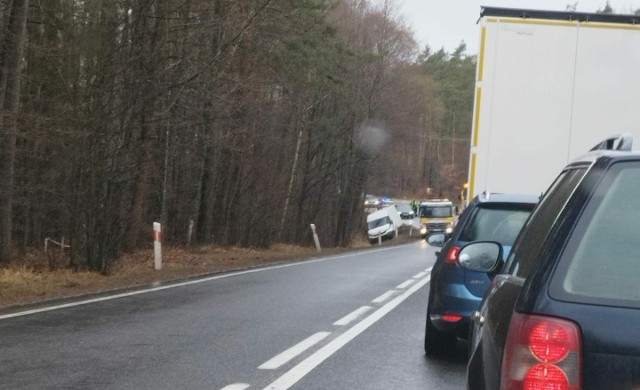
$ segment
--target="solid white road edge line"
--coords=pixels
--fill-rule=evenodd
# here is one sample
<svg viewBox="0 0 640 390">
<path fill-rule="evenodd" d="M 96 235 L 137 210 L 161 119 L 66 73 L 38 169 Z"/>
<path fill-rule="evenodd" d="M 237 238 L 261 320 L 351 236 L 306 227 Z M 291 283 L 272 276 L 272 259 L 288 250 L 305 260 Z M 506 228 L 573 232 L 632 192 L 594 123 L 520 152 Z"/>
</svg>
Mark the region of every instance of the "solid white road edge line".
<svg viewBox="0 0 640 390">
<path fill-rule="evenodd" d="M 340 326 L 342 326 L 347 325 L 355 320 L 360 317 L 372 308 L 373 307 L 367 306 L 363 306 L 349 314 L 337 321 L 333 323 L 333 325 Z"/>
<path fill-rule="evenodd" d="M 23 311 L 2 315 L 0 315 L 0 320 L 29 315 L 83 305 L 105 301 L 143 294 L 174 288 L 207 282 L 220 279 L 247 274 L 283 268 L 309 264 L 331 260 L 338 259 L 372 253 L 396 249 L 398 247 L 389 247 L 387 248 L 377 249 L 348 254 L 347 255 L 335 256 L 313 260 L 302 261 L 294 263 L 277 265 L 276 266 L 253 269 L 241 271 L 194 280 L 141 290 L 117 294 L 58 305 Z"/>
<path fill-rule="evenodd" d="M 226 386 L 220 390 L 244 390 L 250 387 L 250 385 L 249 384 L 241 383 L 235 383 L 237 384 L 233 384 Z"/>
<path fill-rule="evenodd" d="M 400 295 L 389 302 L 355 325 L 307 358 L 266 387 L 263 390 L 284 390 L 288 389 L 337 351 L 387 314 L 430 281 L 430 275 Z"/>
<path fill-rule="evenodd" d="M 385 301 L 391 297 L 392 295 L 396 293 L 396 291 L 395 290 L 392 290 L 388 291 L 376 298 L 371 301 L 374 303 L 381 303 Z"/>
<path fill-rule="evenodd" d="M 299 343 L 276 356 L 259 366 L 258 369 L 270 370 L 274 370 L 278 368 L 291 360 L 324 339 L 331 334 L 328 332 L 318 332 Z"/>
<path fill-rule="evenodd" d="M 396 285 L 396 289 L 404 289 L 415 282 L 415 280 L 411 279 L 410 279 L 406 281 L 397 286 Z"/>
</svg>

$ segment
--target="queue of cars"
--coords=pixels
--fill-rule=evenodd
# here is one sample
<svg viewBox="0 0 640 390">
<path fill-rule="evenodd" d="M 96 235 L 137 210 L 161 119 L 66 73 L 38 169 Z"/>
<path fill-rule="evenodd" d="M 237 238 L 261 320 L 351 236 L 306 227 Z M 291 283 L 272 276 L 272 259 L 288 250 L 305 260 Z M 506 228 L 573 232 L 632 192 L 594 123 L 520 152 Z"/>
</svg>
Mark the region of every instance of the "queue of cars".
<svg viewBox="0 0 640 390">
<path fill-rule="evenodd" d="M 492 281 L 479 306 L 471 315 L 468 331 L 470 358 L 467 370 L 467 389 L 540 389 L 567 390 L 612 388 L 623 389 L 640 389 L 640 294 L 640 152 L 631 152 L 631 138 L 624 136 L 603 142 L 586 155 L 565 167 L 540 200 L 523 226 L 511 248 L 492 236 L 485 236 L 461 246 L 455 257 L 455 266 L 465 273 L 488 275 Z M 427 238 L 434 245 L 444 245 L 445 235 L 440 233 Z M 427 338 L 429 333 L 427 317 Z"/>
</svg>

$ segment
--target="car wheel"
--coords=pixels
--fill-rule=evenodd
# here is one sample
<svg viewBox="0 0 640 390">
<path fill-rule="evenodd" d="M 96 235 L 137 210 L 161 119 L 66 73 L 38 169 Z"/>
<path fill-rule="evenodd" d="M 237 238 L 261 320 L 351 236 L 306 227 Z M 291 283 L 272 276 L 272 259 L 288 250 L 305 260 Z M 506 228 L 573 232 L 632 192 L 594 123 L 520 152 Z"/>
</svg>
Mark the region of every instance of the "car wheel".
<svg viewBox="0 0 640 390">
<path fill-rule="evenodd" d="M 433 356 L 443 354 L 445 354 L 448 346 L 450 349 L 455 340 L 454 335 L 437 330 L 430 320 L 430 311 L 427 312 L 425 331 L 424 347 L 426 356 Z"/>
</svg>

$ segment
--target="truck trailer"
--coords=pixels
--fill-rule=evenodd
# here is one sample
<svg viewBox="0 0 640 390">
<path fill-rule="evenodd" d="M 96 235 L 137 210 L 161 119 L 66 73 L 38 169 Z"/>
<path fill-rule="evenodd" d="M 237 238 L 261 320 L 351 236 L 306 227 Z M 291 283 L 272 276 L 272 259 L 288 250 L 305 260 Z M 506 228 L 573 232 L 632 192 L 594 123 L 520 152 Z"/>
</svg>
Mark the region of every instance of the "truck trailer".
<svg viewBox="0 0 640 390">
<path fill-rule="evenodd" d="M 480 44 L 476 74 L 476 84 L 466 200 L 485 191 L 530 194 L 543 193 L 561 168 L 602 140 L 619 134 L 630 133 L 636 140 L 640 140 L 640 111 L 638 107 L 640 82 L 640 16 L 547 11 L 488 7 L 482 7 L 480 19 Z"/>
</svg>

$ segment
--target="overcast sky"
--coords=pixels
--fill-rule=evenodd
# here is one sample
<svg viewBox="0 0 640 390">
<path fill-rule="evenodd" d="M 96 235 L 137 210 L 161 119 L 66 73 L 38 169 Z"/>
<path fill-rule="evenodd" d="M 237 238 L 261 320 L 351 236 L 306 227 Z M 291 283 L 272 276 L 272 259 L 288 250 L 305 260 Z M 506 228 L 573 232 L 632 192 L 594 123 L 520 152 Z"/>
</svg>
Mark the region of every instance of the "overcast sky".
<svg viewBox="0 0 640 390">
<path fill-rule="evenodd" d="M 443 47 L 448 51 L 455 49 L 461 41 L 467 43 L 467 54 L 478 54 L 479 33 L 477 23 L 481 6 L 495 6 L 500 7 L 564 11 L 567 4 L 573 4 L 577 0 L 395 0 L 398 10 L 415 34 L 416 40 L 423 46 L 428 44 L 432 49 L 439 49 Z M 622 13 L 627 14 L 640 7 L 640 0 L 610 0 L 609 3 L 616 13 Z M 578 0 L 576 12 L 593 12 L 605 6 L 607 0 Z"/>
</svg>

